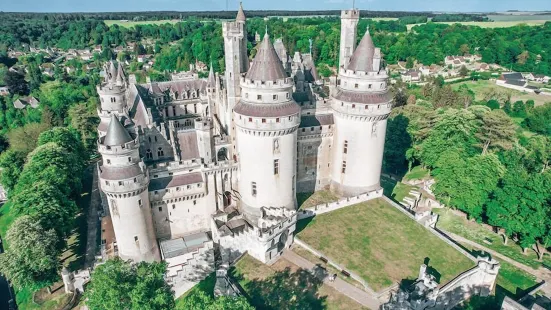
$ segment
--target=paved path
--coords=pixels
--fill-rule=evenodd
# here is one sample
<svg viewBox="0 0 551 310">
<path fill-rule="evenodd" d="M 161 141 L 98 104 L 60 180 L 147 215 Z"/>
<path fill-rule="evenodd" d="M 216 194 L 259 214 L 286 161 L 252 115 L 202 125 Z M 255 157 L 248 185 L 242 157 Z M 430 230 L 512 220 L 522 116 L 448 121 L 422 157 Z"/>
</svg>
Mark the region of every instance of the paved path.
<svg viewBox="0 0 551 310">
<path fill-rule="evenodd" d="M 360 304 L 371 309 L 379 309 L 380 305 L 381 305 L 377 298 L 358 288 L 353 285 L 348 283 L 341 279 L 337 277 L 332 283 L 327 278 L 323 279 L 324 283 L 350 298 L 354 300 Z M 316 265 L 295 253 L 290 250 L 285 250 L 282 257 L 286 259 L 290 262 L 304 269 L 313 270 Z"/>
<path fill-rule="evenodd" d="M 446 231 L 440 230 L 447 235 L 457 243 L 467 244 L 475 247 L 486 252 L 491 254 L 492 256 L 500 259 L 536 277 L 538 281 L 544 281 L 547 283 L 551 282 L 551 271 L 543 267 L 536 269 L 523 264 L 504 255 L 491 249 L 453 233 Z M 542 289 L 547 293 L 551 293 L 551 286 L 545 285 Z"/>
<path fill-rule="evenodd" d="M 95 162 L 87 169 L 92 169 L 92 184 L 90 194 L 90 202 L 88 210 L 87 219 L 87 239 L 86 243 L 85 264 L 85 268 L 93 267 L 94 261 L 95 261 L 96 249 L 97 240 L 96 240 L 99 221 L 98 220 L 98 210 L 100 206 L 101 202 L 100 193 L 98 189 L 98 182 L 97 167 Z"/>
</svg>

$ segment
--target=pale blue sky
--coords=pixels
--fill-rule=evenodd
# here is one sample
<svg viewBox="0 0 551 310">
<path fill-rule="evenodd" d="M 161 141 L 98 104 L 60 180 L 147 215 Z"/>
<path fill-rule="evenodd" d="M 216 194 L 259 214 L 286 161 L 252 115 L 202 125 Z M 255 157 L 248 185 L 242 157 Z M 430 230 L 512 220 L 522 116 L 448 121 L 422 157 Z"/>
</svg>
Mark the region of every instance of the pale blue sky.
<svg viewBox="0 0 551 310">
<path fill-rule="evenodd" d="M 206 11 L 213 10 L 217 11 L 226 9 L 226 0 L 0 0 L 0 11 L 37 12 L 102 12 L 125 11 Z M 480 12 L 514 10 L 532 11 L 545 10 L 551 10 L 551 0 L 356 0 L 356 6 L 360 9 L 394 11 L 447 11 Z M 352 7 L 352 0 L 243 0 L 245 9 L 256 10 L 262 9 L 271 10 L 279 9 L 288 10 L 306 10 L 339 9 Z M 230 10 L 237 10 L 238 0 L 228 0 Z"/>
</svg>

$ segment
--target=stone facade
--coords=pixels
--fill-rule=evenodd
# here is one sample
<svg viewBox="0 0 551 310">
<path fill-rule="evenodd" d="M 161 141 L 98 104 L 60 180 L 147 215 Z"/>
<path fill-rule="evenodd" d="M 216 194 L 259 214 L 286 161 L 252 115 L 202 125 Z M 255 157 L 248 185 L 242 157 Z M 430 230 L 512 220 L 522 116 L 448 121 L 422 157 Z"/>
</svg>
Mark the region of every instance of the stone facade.
<svg viewBox="0 0 551 310">
<path fill-rule="evenodd" d="M 246 18 L 241 8 L 235 21 L 223 24 L 226 59 L 226 71 L 222 78 L 211 70 L 207 80 L 192 74 L 179 74 L 171 81 L 140 84 L 126 77 L 122 66 L 110 62 L 105 68 L 105 79 L 97 88 L 101 103 L 98 147 L 103 159 L 98 167 L 106 212 L 111 218 L 118 256 L 135 261 L 168 261 L 168 277 L 179 295 L 215 268 L 223 275 L 225 266 L 246 252 L 263 262 L 273 261 L 292 243 L 297 219 L 296 193 L 330 188 L 346 199 L 381 191 L 379 183 L 387 119 L 392 106 L 387 89 L 387 72 L 381 65 L 380 51 L 373 46 L 369 31 L 354 52 L 358 11 L 343 11 L 344 52 L 350 53 L 347 66 L 341 67 L 332 94 L 325 93 L 311 55 L 298 53 L 289 58 L 281 40 L 276 41 L 276 49 L 267 33 L 259 44 L 256 58 L 249 64 L 246 46 Z"/>
</svg>

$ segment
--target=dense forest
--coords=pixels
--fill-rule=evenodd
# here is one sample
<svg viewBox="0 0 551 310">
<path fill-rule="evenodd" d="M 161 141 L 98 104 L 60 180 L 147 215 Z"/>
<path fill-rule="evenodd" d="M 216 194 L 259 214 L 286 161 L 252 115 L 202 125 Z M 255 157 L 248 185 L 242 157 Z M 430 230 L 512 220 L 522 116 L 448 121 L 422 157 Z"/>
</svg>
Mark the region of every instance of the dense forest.
<svg viewBox="0 0 551 310">
<path fill-rule="evenodd" d="M 467 83 L 455 90 L 441 79 L 434 79 L 421 88 L 417 87 L 409 88 L 399 83 L 394 86 L 397 105 L 403 105 L 394 110 L 388 122 L 385 150 L 384 169 L 389 173 L 401 175 L 414 166 L 420 165 L 429 170 L 435 182 L 432 189 L 437 199 L 447 206 L 464 211 L 471 219 L 493 225 L 506 239 L 513 238 L 525 251 L 533 247 L 540 259 L 551 244 L 551 172 L 549 165 L 551 158 L 551 127 L 548 120 L 551 115 L 551 102 L 535 108 L 533 100 L 512 102 L 507 92 L 500 93 L 488 92 L 483 101 L 475 101 L 475 97 Z"/>
</svg>

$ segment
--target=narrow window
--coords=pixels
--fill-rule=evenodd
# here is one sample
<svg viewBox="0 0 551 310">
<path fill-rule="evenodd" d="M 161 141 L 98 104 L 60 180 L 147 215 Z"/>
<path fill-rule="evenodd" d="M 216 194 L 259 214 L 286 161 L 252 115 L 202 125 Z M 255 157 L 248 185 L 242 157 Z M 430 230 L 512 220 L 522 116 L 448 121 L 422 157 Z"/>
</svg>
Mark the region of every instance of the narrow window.
<svg viewBox="0 0 551 310">
<path fill-rule="evenodd" d="M 280 160 L 276 159 L 274 161 L 274 175 L 278 175 L 279 173 L 279 161 Z"/>
<path fill-rule="evenodd" d="M 257 193 L 257 187 L 256 182 L 252 182 L 251 184 L 252 188 L 252 196 L 255 197 L 256 197 Z"/>
<path fill-rule="evenodd" d="M 262 95 L 257 95 L 257 100 L 262 100 Z"/>
<path fill-rule="evenodd" d="M 355 83 L 354 88 L 357 89 L 359 85 L 357 83 L 356 85 Z"/>
<path fill-rule="evenodd" d="M 138 204 L 141 208 L 143 206 L 141 198 L 139 201 L 138 199 Z"/>
<path fill-rule="evenodd" d="M 134 236 L 135 243 L 136 242 L 138 242 L 138 236 Z"/>
<path fill-rule="evenodd" d="M 252 118 L 250 116 L 249 118 L 249 122 L 252 122 Z"/>
<path fill-rule="evenodd" d="M 280 118 L 276 118 L 276 123 L 279 123 L 280 122 Z"/>
<path fill-rule="evenodd" d="M 194 199 L 193 204 L 196 205 L 197 203 L 196 199 L 195 201 Z"/>
<path fill-rule="evenodd" d="M 278 97 L 277 95 L 273 95 L 273 100 L 276 101 Z"/>
<path fill-rule="evenodd" d="M 345 173 L 346 171 L 346 161 L 343 161 L 342 164 L 342 173 Z"/>
<path fill-rule="evenodd" d="M 290 94 L 288 93 L 286 93 L 286 99 L 289 99 L 290 98 Z"/>
<path fill-rule="evenodd" d="M 266 119 L 263 118 L 262 121 L 262 123 L 266 123 Z"/>
<path fill-rule="evenodd" d="M 173 211 L 175 208 L 175 204 L 173 204 L 172 207 Z"/>
<path fill-rule="evenodd" d="M 352 108 L 355 108 L 355 104 L 352 104 Z"/>
<path fill-rule="evenodd" d="M 368 84 L 368 89 L 371 89 L 372 88 L 372 84 Z"/>
<path fill-rule="evenodd" d="M 347 154 L 348 146 L 348 142 L 346 139 L 344 142 L 343 153 L 346 154 Z"/>
<path fill-rule="evenodd" d="M 130 157 L 128 157 L 128 162 L 132 162 L 132 158 Z"/>
<path fill-rule="evenodd" d="M 109 159 L 107 159 L 107 164 L 111 164 L 111 160 Z"/>
<path fill-rule="evenodd" d="M 159 147 L 158 150 L 158 157 L 162 157 L 164 156 L 164 152 L 162 147 Z"/>
<path fill-rule="evenodd" d="M 122 180 L 121 182 L 120 180 L 118 183 L 119 186 L 122 186 L 123 184 Z"/>
<path fill-rule="evenodd" d="M 106 186 L 107 185 L 110 185 L 109 181 L 105 181 Z"/>
<path fill-rule="evenodd" d="M 159 212 L 162 212 L 162 207 L 158 207 Z"/>
</svg>

